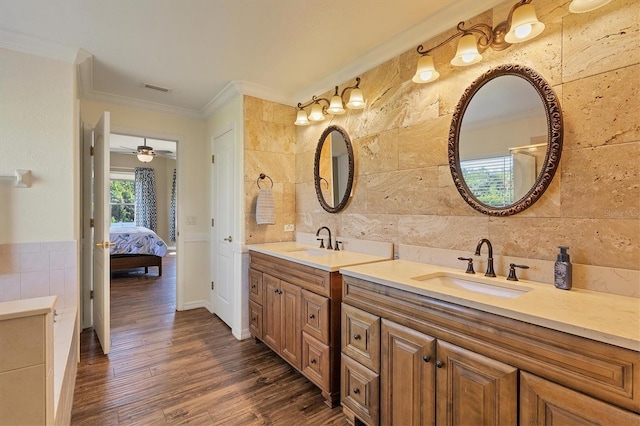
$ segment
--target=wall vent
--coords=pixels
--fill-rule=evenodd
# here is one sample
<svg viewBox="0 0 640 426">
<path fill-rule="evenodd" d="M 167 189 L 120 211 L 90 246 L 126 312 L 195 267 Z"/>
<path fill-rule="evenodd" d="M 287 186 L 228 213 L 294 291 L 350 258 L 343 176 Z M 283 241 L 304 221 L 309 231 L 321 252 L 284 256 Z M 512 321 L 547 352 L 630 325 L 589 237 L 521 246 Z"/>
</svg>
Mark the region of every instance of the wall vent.
<svg viewBox="0 0 640 426">
<path fill-rule="evenodd" d="M 163 92 L 166 93 L 170 91 L 171 91 L 171 89 L 156 85 L 147 83 L 143 83 L 143 87 L 145 88 Z"/>
</svg>

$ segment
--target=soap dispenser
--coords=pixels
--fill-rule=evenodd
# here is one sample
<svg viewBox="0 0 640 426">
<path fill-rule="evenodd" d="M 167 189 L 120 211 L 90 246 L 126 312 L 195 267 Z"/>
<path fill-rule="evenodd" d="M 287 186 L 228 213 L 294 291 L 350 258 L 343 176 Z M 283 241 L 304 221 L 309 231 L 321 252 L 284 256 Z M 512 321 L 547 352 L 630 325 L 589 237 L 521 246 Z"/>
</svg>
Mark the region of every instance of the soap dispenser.
<svg viewBox="0 0 640 426">
<path fill-rule="evenodd" d="M 561 289 L 566 290 L 570 290 L 572 287 L 572 266 L 570 261 L 570 257 L 567 251 L 569 247 L 565 246 L 558 246 L 560 253 L 558 253 L 554 268 L 554 281 L 555 287 Z"/>
</svg>

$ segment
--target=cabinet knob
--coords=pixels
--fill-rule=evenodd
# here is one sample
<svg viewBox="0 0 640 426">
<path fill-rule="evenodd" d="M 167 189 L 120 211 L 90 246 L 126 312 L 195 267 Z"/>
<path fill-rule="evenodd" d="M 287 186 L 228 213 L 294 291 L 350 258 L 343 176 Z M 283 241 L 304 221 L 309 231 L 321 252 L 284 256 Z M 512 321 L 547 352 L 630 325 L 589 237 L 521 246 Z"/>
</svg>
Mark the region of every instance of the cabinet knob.
<svg viewBox="0 0 640 426">
<path fill-rule="evenodd" d="M 439 359 L 436 363 L 437 368 L 442 368 L 444 365 L 445 364 L 441 361 Z"/>
<path fill-rule="evenodd" d="M 254 285 L 253 283 L 252 288 L 254 288 L 255 290 L 256 286 L 255 283 Z"/>
<path fill-rule="evenodd" d="M 353 336 L 354 340 L 360 340 L 361 338 L 362 337 L 358 334 L 354 334 Z"/>
<path fill-rule="evenodd" d="M 355 394 L 359 394 L 360 392 L 359 388 L 353 388 L 353 393 Z"/>
<path fill-rule="evenodd" d="M 310 362 L 312 364 L 316 364 L 316 359 L 311 359 Z"/>
<path fill-rule="evenodd" d="M 424 354 L 423 359 L 425 362 L 429 362 L 431 358 L 430 357 L 429 355 L 425 355 Z"/>
<path fill-rule="evenodd" d="M 315 317 L 315 315 L 313 314 L 309 314 L 309 319 L 314 319 Z"/>
<path fill-rule="evenodd" d="M 278 294 L 278 289 L 276 289 L 278 288 L 274 289 L 274 293 Z"/>
<path fill-rule="evenodd" d="M 252 321 L 255 321 L 253 322 L 257 321 L 257 317 L 252 317 Z"/>
</svg>

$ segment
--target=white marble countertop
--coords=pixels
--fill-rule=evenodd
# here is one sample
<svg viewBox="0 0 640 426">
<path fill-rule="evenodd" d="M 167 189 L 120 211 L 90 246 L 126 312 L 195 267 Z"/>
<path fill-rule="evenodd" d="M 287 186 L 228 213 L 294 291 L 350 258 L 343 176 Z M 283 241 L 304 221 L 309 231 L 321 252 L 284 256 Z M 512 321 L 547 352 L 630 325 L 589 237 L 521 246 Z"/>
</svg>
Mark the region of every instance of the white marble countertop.
<svg viewBox="0 0 640 426">
<path fill-rule="evenodd" d="M 34 298 L 18 300 L 0 303 L 0 320 L 6 320 L 41 314 L 46 314 L 53 311 L 57 297 L 55 296 L 46 296 L 44 297 Z"/>
<path fill-rule="evenodd" d="M 458 269 L 401 260 L 392 260 L 383 262 L 345 267 L 339 270 L 344 275 L 362 279 L 495 314 L 625 348 L 640 351 L 640 299 L 579 289 L 573 289 L 569 291 L 557 289 L 552 285 L 523 280 L 517 282 L 509 281 L 504 277 L 489 278 L 480 273 L 473 275 L 467 274 Z M 492 284 L 499 291 L 501 287 L 526 291 L 514 298 L 508 298 L 447 286 L 437 276 L 445 276 Z"/>
<path fill-rule="evenodd" d="M 347 266 L 389 260 L 390 257 L 379 256 L 348 250 L 342 250 L 338 251 L 325 249 L 321 249 L 317 246 L 295 242 L 277 242 L 252 245 L 248 246 L 249 250 L 269 255 L 319 269 L 332 272 L 337 271 L 341 268 Z"/>
</svg>

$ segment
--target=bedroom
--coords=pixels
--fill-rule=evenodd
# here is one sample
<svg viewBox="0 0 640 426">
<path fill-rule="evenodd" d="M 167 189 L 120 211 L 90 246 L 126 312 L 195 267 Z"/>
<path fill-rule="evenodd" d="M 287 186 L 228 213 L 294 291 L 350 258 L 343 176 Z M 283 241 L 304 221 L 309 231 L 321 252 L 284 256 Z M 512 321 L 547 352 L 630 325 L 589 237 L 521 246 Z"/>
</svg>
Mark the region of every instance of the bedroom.
<svg viewBox="0 0 640 426">
<path fill-rule="evenodd" d="M 139 265 L 145 267 L 145 273 L 149 272 L 147 264 L 158 266 L 157 276 L 162 276 L 162 266 L 161 259 L 132 259 L 127 255 L 132 254 L 169 256 L 175 256 L 177 206 L 178 202 L 176 159 L 176 143 L 172 141 L 138 137 L 112 133 L 110 137 L 110 179 L 112 236 L 110 240 L 116 244 L 110 251 L 112 255 L 112 271 L 126 270 Z M 158 251 L 147 243 L 134 245 L 126 242 L 126 236 L 133 232 L 131 228 L 136 225 L 145 227 L 155 232 L 157 238 L 163 243 Z M 147 146 L 152 149 L 150 158 L 137 155 L 140 146 Z M 147 242 L 148 238 L 144 240 L 137 239 L 136 241 Z M 112 278 L 120 276 L 112 274 Z"/>
</svg>

